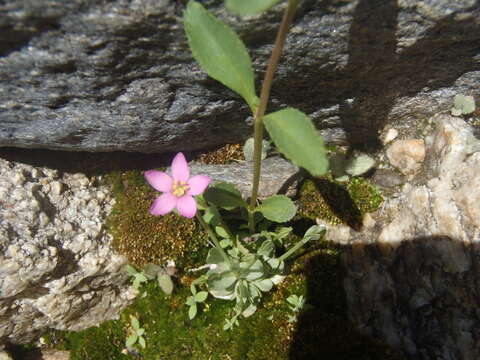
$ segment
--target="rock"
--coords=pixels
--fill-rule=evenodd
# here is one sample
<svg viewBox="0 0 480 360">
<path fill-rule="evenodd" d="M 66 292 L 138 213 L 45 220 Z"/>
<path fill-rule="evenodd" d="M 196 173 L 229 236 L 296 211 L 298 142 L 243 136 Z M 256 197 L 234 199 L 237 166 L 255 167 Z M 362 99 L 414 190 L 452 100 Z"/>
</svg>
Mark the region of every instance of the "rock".
<svg viewBox="0 0 480 360">
<path fill-rule="evenodd" d="M 0 350 L 0 360 L 13 360 L 12 358 L 7 352 Z"/>
<path fill-rule="evenodd" d="M 446 115 L 438 115 L 431 119 L 436 128 L 424 139 L 428 158 L 424 165 L 424 170 L 408 182 L 392 197 L 386 199 L 386 203 L 364 223 L 363 231 L 358 232 L 351 230 L 346 234 L 344 229 L 337 230 L 337 240 L 345 246 L 343 261 L 346 273 L 344 282 L 350 318 L 363 333 L 375 336 L 404 351 L 409 359 L 479 359 L 480 314 L 478 310 L 478 270 L 480 255 L 480 152 L 470 153 L 467 140 L 473 136 L 472 128 L 461 119 Z"/>
<path fill-rule="evenodd" d="M 52 350 L 43 350 L 42 353 L 42 360 L 68 360 L 70 359 L 70 355 L 68 351 Z"/>
<path fill-rule="evenodd" d="M 272 195 L 279 193 L 283 193 L 292 196 L 295 194 L 297 185 L 302 176 L 299 172 L 299 168 L 283 158 L 277 156 L 273 156 L 262 161 L 261 179 L 258 194 L 258 199 L 264 199 Z M 228 182 L 234 184 L 241 192 L 245 199 L 251 195 L 251 190 L 253 174 L 253 167 L 252 163 L 247 162 L 224 165 L 209 165 L 197 163 L 190 164 L 191 174 L 205 174 L 211 177 L 214 182 Z"/>
<path fill-rule="evenodd" d="M 118 150 L 144 152 L 188 151 L 246 139 L 251 134 L 250 113 L 240 98 L 201 71 L 190 55 L 179 16 L 186 5 L 183 1 L 119 0 L 100 2 L 88 0 L 64 1 L 40 0 L 33 1 L 5 0 L 0 6 L 2 37 L 0 41 L 0 146 L 95 151 L 111 151 Z M 380 130 L 392 125 L 401 130 L 404 137 L 416 138 L 417 125 L 434 111 L 449 110 L 455 94 L 479 94 L 480 73 L 477 61 L 479 50 L 480 5 L 474 0 L 451 1 L 381 0 L 328 1 L 317 6 L 314 0 L 302 1 L 294 22 L 294 31 L 289 35 L 271 94 L 271 111 L 293 105 L 310 115 L 328 142 L 362 144 L 376 141 Z M 236 29 L 249 48 L 257 74 L 255 79 L 260 82 L 283 9 L 281 5 L 262 15 L 242 19 L 226 13 L 222 2 L 209 0 L 202 3 Z"/>
<path fill-rule="evenodd" d="M 398 136 L 398 132 L 396 129 L 392 128 L 390 128 L 382 134 L 381 139 L 383 145 L 385 145 L 389 143 L 394 140 Z"/>
<path fill-rule="evenodd" d="M 65 330 L 80 330 L 114 317 L 129 303 L 134 295 L 125 275 L 121 270 L 126 260 L 114 252 L 111 245 L 111 236 L 107 233 L 104 222 L 112 207 L 113 200 L 106 185 L 85 185 L 83 179 L 88 179 L 82 174 L 65 173 L 58 175 L 55 171 L 0 159 L 0 344 L 11 343 L 27 343 L 50 328 Z M 98 197 L 97 192 L 102 192 L 103 197 Z"/>
<path fill-rule="evenodd" d="M 372 178 L 373 183 L 384 188 L 394 188 L 404 183 L 405 181 L 404 177 L 400 174 L 395 171 L 387 169 L 377 169 L 374 174 Z"/>
<path fill-rule="evenodd" d="M 388 148 L 386 153 L 390 163 L 403 173 L 405 175 L 412 175 L 420 168 L 425 157 L 425 148 L 424 141 L 420 139 L 410 139 L 408 140 L 397 140 Z"/>
</svg>

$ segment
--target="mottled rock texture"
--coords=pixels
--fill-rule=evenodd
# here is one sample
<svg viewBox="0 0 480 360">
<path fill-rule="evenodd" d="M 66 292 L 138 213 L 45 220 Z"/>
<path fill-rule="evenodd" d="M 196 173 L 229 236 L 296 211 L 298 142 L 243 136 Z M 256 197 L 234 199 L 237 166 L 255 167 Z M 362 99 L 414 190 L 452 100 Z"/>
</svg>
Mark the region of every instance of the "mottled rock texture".
<svg viewBox="0 0 480 360">
<path fill-rule="evenodd" d="M 121 269 L 126 260 L 111 249 L 111 237 L 106 231 L 104 224 L 113 202 L 108 188 L 79 173 L 60 173 L 54 170 L 0 160 L 0 345 L 6 343 L 26 343 L 49 328 L 79 330 L 99 323 L 115 316 L 127 305 L 133 296 L 126 274 Z"/>
<path fill-rule="evenodd" d="M 351 320 L 365 333 L 378 337 L 401 349 L 412 359 L 472 360 L 480 358 L 480 285 L 479 281 L 480 255 L 480 153 L 474 145 L 480 142 L 473 135 L 472 129 L 464 120 L 446 115 L 439 115 L 430 119 L 433 129 L 425 139 L 426 159 L 414 178 L 398 189 L 377 212 L 365 218 L 363 231 L 356 232 L 346 227 L 331 227 L 326 237 L 346 246 L 344 261 L 346 271 L 345 286 Z"/>
<path fill-rule="evenodd" d="M 180 19 L 186 1 L 158 0 L 115 0 L 111 1 L 77 0 L 4 0 L 0 6 L 0 146 L 97 151 L 119 150 L 145 152 L 187 151 L 245 139 L 251 131 L 247 108 L 236 95 L 205 75 L 193 61 L 187 46 Z M 479 51 L 480 29 L 480 6 L 476 0 L 352 0 L 304 0 L 298 12 L 273 89 L 271 111 L 290 104 L 310 114 L 329 142 L 375 143 L 380 130 L 389 122 L 404 135 L 414 131 L 417 123 L 433 112 L 451 107 L 451 98 L 458 93 L 478 93 L 480 78 Z M 282 12 L 282 4 L 261 16 L 241 19 L 226 13 L 220 0 L 210 0 L 202 2 L 237 30 L 251 51 L 259 85 Z"/>
</svg>

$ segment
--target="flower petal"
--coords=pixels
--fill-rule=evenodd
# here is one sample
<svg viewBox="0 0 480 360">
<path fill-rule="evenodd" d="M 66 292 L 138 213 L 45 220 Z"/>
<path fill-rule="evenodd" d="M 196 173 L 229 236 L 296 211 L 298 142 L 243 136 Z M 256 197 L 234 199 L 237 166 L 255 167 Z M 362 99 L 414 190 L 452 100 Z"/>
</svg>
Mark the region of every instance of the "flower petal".
<svg viewBox="0 0 480 360">
<path fill-rule="evenodd" d="M 185 217 L 190 218 L 194 217 L 196 213 L 197 209 L 196 203 L 194 198 L 189 195 L 185 195 L 177 199 L 177 209 L 179 214 Z"/>
<path fill-rule="evenodd" d="M 144 175 L 147 181 L 152 187 L 158 191 L 163 192 L 170 192 L 172 189 L 173 179 L 169 175 L 164 172 L 154 170 L 144 171 Z"/>
<path fill-rule="evenodd" d="M 150 213 L 153 215 L 164 215 L 170 212 L 176 207 L 178 199 L 177 197 L 170 193 L 164 193 L 155 200 L 150 209 Z"/>
<path fill-rule="evenodd" d="M 187 195 L 198 195 L 204 192 L 207 187 L 210 183 L 211 182 L 211 178 L 205 175 L 196 175 L 189 179 L 187 184 L 188 184 L 189 189 L 187 193 Z"/>
<path fill-rule="evenodd" d="M 174 158 L 171 166 L 173 178 L 174 180 L 183 181 L 187 181 L 189 177 L 189 168 L 183 153 L 179 152 Z"/>
</svg>

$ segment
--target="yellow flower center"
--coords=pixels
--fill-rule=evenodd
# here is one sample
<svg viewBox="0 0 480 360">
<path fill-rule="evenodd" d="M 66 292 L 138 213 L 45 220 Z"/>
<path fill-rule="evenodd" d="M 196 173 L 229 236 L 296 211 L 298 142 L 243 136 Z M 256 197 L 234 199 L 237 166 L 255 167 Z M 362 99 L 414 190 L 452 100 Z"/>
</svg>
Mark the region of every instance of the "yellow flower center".
<svg viewBox="0 0 480 360">
<path fill-rule="evenodd" d="M 180 197 L 184 195 L 189 189 L 189 187 L 185 181 L 182 181 L 174 180 L 172 188 L 172 194 L 176 196 L 176 197 Z"/>
</svg>

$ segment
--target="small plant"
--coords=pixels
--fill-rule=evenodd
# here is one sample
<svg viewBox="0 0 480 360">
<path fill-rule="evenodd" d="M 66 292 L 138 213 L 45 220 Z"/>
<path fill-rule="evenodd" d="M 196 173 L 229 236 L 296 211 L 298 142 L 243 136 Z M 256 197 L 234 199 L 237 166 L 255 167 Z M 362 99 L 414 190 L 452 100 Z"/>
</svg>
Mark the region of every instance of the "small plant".
<svg viewBox="0 0 480 360">
<path fill-rule="evenodd" d="M 244 149 L 246 159 L 253 162 L 253 175 L 251 196 L 246 200 L 233 185 L 222 182 L 210 185 L 211 180 L 205 175 L 190 176 L 189 168 L 183 153 L 178 153 L 172 161 L 171 174 L 155 170 L 145 171 L 145 178 L 151 186 L 162 193 L 154 202 L 150 209 L 152 215 L 164 215 L 174 210 L 188 218 L 195 217 L 208 234 L 212 246 L 206 259 L 207 265 L 200 269 L 209 269 L 191 284 L 191 295 L 186 302 L 191 320 L 196 316 L 199 304 L 205 301 L 209 294 L 217 298 L 235 301 L 232 316 L 226 319 L 225 329 L 229 329 L 238 323 L 238 316 L 249 317 L 256 311 L 263 293 L 271 290 L 286 274 L 286 261 L 308 242 L 319 239 L 325 232 L 323 227 L 315 225 L 308 229 L 301 240 L 282 253 L 283 240 L 290 232 L 291 228 L 275 225 L 290 221 L 296 214 L 297 208 L 291 199 L 284 195 L 274 195 L 260 202 L 257 198 L 260 179 L 261 162 L 268 154 L 269 142 L 263 139 L 264 126 L 278 150 L 299 167 L 303 167 L 314 176 L 324 175 L 328 169 L 328 161 L 323 141 L 309 117 L 297 109 L 289 108 L 266 114 L 272 80 L 299 0 L 289 0 L 266 73 L 259 99 L 256 93 L 252 63 L 245 46 L 237 34 L 224 23 L 212 15 L 198 2 L 190 0 L 184 14 L 185 30 L 193 56 L 207 74 L 237 93 L 245 100 L 255 120 L 253 139 L 246 142 Z M 227 8 L 239 15 L 247 15 L 264 11 L 280 0 L 226 0 Z M 197 287 L 206 289 L 197 292 Z"/>
<path fill-rule="evenodd" d="M 289 307 L 293 314 L 289 316 L 287 321 L 292 323 L 297 321 L 298 314 L 299 314 L 301 310 L 305 307 L 305 300 L 302 294 L 299 296 L 294 294 L 295 295 L 292 295 L 287 298 L 287 302 L 290 304 Z"/>
<path fill-rule="evenodd" d="M 454 105 L 451 110 L 451 114 L 455 116 L 467 115 L 472 113 L 474 112 L 476 108 L 475 103 L 473 96 L 466 96 L 461 94 L 457 94 L 454 98 Z"/>
<path fill-rule="evenodd" d="M 137 271 L 134 267 L 130 265 L 126 265 L 125 268 L 126 272 L 133 278 L 132 280 L 132 284 L 134 288 L 138 290 L 140 288 L 141 284 L 147 282 L 148 280 L 144 273 L 141 271 Z"/>
<path fill-rule="evenodd" d="M 140 325 L 139 321 L 135 316 L 131 315 L 131 323 L 130 321 L 131 327 L 129 331 L 129 335 L 126 340 L 125 344 L 127 348 L 131 348 L 137 343 L 143 348 L 147 347 L 146 346 L 146 342 L 143 336 L 145 332 L 145 329 L 140 327 Z"/>
<path fill-rule="evenodd" d="M 162 290 L 166 295 L 171 295 L 174 288 L 174 284 L 171 277 L 175 274 L 175 268 L 173 264 L 168 264 L 165 268 L 154 264 L 148 264 L 144 267 L 143 272 L 148 280 L 152 280 L 157 279 L 158 284 Z"/>
</svg>

